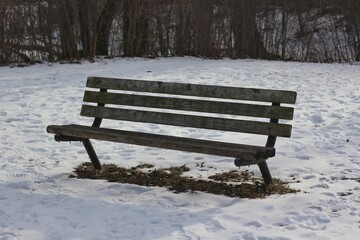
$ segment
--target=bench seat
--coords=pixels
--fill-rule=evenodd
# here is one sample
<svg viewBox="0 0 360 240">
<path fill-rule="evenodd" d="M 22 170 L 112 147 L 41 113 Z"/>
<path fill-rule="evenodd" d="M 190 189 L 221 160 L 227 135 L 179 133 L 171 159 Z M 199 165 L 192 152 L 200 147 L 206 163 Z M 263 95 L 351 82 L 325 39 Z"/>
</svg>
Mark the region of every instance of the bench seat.
<svg viewBox="0 0 360 240">
<path fill-rule="evenodd" d="M 239 158 L 243 159 L 245 161 L 262 161 L 268 158 L 275 156 L 275 148 L 222 142 L 188 138 L 139 132 L 101 128 L 79 125 L 51 125 L 47 127 L 47 132 L 55 134 L 59 136 L 58 140 L 61 141 L 61 137 L 73 137 L 73 141 L 81 141 L 84 139 L 92 139 L 115 142 L 130 144 L 153 147 L 184 151 L 221 156 Z"/>
</svg>

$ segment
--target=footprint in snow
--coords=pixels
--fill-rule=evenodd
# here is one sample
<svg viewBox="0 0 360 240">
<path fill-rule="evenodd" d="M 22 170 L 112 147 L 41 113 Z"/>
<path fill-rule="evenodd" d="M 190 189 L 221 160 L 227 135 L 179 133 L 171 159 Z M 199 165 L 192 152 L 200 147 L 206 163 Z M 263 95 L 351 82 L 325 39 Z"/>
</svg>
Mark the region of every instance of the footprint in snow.
<svg viewBox="0 0 360 240">
<path fill-rule="evenodd" d="M 311 120 L 313 124 L 320 124 L 324 122 L 324 120 L 320 114 L 315 114 L 311 116 L 310 119 Z"/>
<path fill-rule="evenodd" d="M 312 158 L 309 156 L 303 155 L 301 156 L 296 156 L 297 159 L 304 160 L 309 160 Z"/>
<path fill-rule="evenodd" d="M 329 187 L 329 185 L 325 183 L 319 183 L 321 184 L 317 184 L 310 187 L 312 189 L 319 188 L 328 189 Z"/>
<path fill-rule="evenodd" d="M 1 233 L 0 231 L 0 240 L 10 240 L 15 239 L 13 240 L 17 239 L 17 235 L 15 233 L 9 232 L 3 232 Z"/>
<path fill-rule="evenodd" d="M 244 224 L 246 226 L 251 226 L 257 228 L 263 227 L 262 226 L 262 224 L 258 221 L 251 221 Z"/>
</svg>

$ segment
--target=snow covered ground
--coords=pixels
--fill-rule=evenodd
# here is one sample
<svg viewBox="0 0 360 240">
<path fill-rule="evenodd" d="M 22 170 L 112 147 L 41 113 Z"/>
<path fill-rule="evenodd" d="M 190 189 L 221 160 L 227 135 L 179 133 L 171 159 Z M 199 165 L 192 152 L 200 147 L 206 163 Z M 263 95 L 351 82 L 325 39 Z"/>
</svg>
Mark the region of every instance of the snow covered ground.
<svg viewBox="0 0 360 240">
<path fill-rule="evenodd" d="M 78 65 L 42 64 L 24 68 L 0 67 L 0 240 L 21 239 L 184 239 L 341 239 L 359 239 L 360 223 L 360 65 L 295 63 L 243 60 L 206 60 L 191 58 L 171 58 L 167 59 L 112 59 Z M 296 194 L 273 195 L 265 199 L 238 199 L 203 193 L 187 193 L 175 194 L 163 188 L 141 186 L 68 178 L 74 167 L 88 159 L 81 143 L 57 143 L 46 131 L 46 125 L 75 123 L 88 124 L 93 120 L 79 116 L 86 79 L 89 75 L 169 81 L 294 90 L 298 92 L 298 100 L 295 109 L 292 138 L 278 139 L 276 157 L 268 160 L 273 176 L 294 182 L 289 185 L 302 191 Z M 192 170 L 189 174 L 200 177 L 212 173 L 234 169 L 233 160 L 219 157 L 104 142 L 95 142 L 95 147 L 103 163 L 114 163 L 124 166 L 134 166 L 140 163 L 152 163 L 160 167 L 178 166 L 186 163 Z M 164 134 L 183 135 L 209 139 L 237 141 L 237 136 L 208 131 L 175 129 L 144 124 L 139 130 L 160 132 Z M 249 141 L 266 141 L 259 137 L 245 138 Z M 195 166 L 205 161 L 205 169 Z M 132 128 L 133 124 L 126 124 L 125 128 Z M 258 172 L 257 166 L 249 169 Z"/>
</svg>

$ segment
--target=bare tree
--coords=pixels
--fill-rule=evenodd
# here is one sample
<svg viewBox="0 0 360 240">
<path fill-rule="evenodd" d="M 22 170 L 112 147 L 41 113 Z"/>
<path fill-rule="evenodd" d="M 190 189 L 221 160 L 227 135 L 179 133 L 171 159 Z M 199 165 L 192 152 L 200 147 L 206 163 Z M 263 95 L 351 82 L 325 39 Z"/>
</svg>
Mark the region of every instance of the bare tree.
<svg viewBox="0 0 360 240">
<path fill-rule="evenodd" d="M 350 44 L 350 45 L 352 49 L 355 61 L 360 61 L 360 6 L 360 1 L 352 0 L 347 0 L 343 1 L 336 1 L 337 5 L 336 4 L 336 9 L 340 9 L 339 10 L 342 16 L 344 16 L 346 34 L 343 35 L 347 36 L 348 43 Z"/>
<path fill-rule="evenodd" d="M 260 2 L 256 0 L 229 0 L 229 7 L 231 10 L 230 17 L 232 34 L 234 35 L 234 57 L 239 58 L 272 58 L 276 57 L 275 54 L 271 54 L 265 48 L 260 34 L 257 27 L 256 17 L 257 11 L 257 6 Z"/>
<path fill-rule="evenodd" d="M 360 1 L 356 0 L 198 0 L 19 0 L 1 0 L 0 9 L 0 64 L 7 64 L 13 62 L 25 62 L 67 60 L 86 58 L 93 59 L 95 55 L 131 56 L 181 56 L 188 55 L 209 58 L 231 57 L 236 58 L 257 58 L 328 62 L 340 61 L 360 61 Z"/>
<path fill-rule="evenodd" d="M 77 0 L 77 6 L 79 22 L 80 30 L 80 34 L 82 46 L 82 56 L 84 57 L 93 58 L 95 54 L 95 47 L 96 49 L 95 43 L 96 31 L 95 24 L 96 26 L 97 8 L 97 0 Z"/>
<path fill-rule="evenodd" d="M 60 5 L 59 9 L 62 16 L 58 18 L 58 22 L 60 31 L 60 38 L 62 50 L 62 58 L 71 60 L 79 58 L 76 38 L 75 31 L 74 26 L 75 28 L 75 19 L 74 2 L 70 0 L 60 0 Z"/>
<path fill-rule="evenodd" d="M 5 33 L 5 18 L 6 20 L 5 13 L 5 8 L 6 2 L 4 2 L 4 3 L 0 5 L 0 65 L 4 64 L 8 62 L 8 54 L 6 51 L 5 46 L 6 48 L 5 41 L 6 38 Z"/>
<path fill-rule="evenodd" d="M 123 40 L 124 56 L 144 56 L 149 54 L 148 49 L 149 18 L 149 2 L 146 0 L 124 0 L 123 11 L 123 21 L 124 25 L 123 32 Z"/>
<path fill-rule="evenodd" d="M 112 24 L 115 17 L 118 1 L 114 0 L 107 0 L 99 17 L 96 24 L 96 54 L 99 55 L 108 55 L 109 45 L 109 37 Z"/>
</svg>

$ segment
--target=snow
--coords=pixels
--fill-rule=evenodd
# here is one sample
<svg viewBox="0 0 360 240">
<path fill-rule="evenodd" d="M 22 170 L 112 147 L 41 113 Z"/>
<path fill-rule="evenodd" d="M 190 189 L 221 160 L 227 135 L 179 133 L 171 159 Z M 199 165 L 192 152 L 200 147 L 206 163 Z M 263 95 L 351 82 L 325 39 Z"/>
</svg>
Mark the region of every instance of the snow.
<svg viewBox="0 0 360 240">
<path fill-rule="evenodd" d="M 181 58 L 145 59 L 111 59 L 90 63 L 84 62 L 78 65 L 42 64 L 24 68 L 0 67 L 0 240 L 21 239 L 233 239 L 263 239 L 358 239 L 360 231 L 360 83 L 360 66 L 356 64 L 324 64 L 247 60 L 205 60 L 185 57 Z M 80 143 L 58 143 L 53 140 L 53 135 L 46 133 L 46 126 L 52 124 L 90 124 L 92 119 L 79 116 L 86 79 L 89 75 L 222 85 L 293 90 L 299 92 L 293 123 L 293 134 L 291 138 L 279 138 L 277 145 L 277 156 L 268 161 L 273 176 L 292 182 L 290 186 L 301 191 L 295 194 L 273 195 L 264 199 L 239 199 L 203 193 L 173 193 L 163 188 L 151 187 L 68 178 L 75 166 L 87 160 L 87 155 Z M 103 163 L 114 163 L 124 166 L 134 166 L 140 163 L 152 163 L 159 167 L 168 167 L 186 163 L 192 170 L 189 174 L 199 177 L 218 172 L 234 169 L 233 159 L 189 153 L 96 141 L 94 145 Z M 190 129 L 174 129 L 166 126 L 121 124 L 120 127 L 176 135 L 186 135 L 217 140 L 242 141 L 237 135 Z M 252 142 L 266 141 L 259 136 L 243 137 L 247 141 Z M 203 162 L 208 167 L 201 169 L 195 165 Z M 259 173 L 257 166 L 246 168 Z"/>
</svg>

